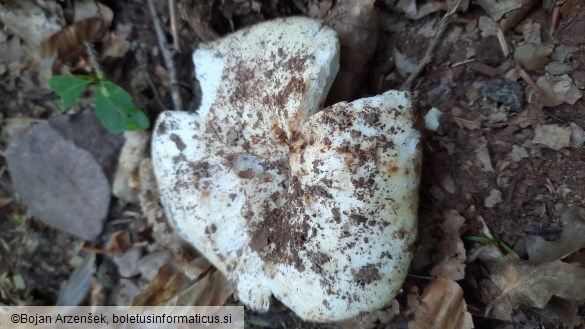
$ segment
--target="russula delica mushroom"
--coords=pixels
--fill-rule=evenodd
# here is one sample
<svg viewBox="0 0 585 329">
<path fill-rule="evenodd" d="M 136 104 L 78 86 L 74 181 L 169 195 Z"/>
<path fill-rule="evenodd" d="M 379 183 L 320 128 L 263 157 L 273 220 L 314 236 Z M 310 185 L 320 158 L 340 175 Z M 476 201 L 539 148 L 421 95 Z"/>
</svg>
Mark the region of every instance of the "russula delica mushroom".
<svg viewBox="0 0 585 329">
<path fill-rule="evenodd" d="M 152 147 L 154 169 L 166 214 L 180 234 L 203 254 L 233 282 L 240 300 L 254 310 L 267 311 L 273 295 L 304 319 L 314 321 L 336 321 L 381 308 L 394 298 L 402 284 L 411 258 L 411 248 L 415 238 L 420 164 L 419 133 L 413 126 L 411 104 L 408 93 L 394 91 L 348 103 L 340 103 L 319 111 L 338 68 L 339 47 L 335 32 L 316 21 L 305 18 L 285 18 L 256 25 L 200 47 L 193 55 L 196 72 L 202 88 L 202 103 L 196 113 L 168 111 L 161 114 L 154 129 Z"/>
</svg>

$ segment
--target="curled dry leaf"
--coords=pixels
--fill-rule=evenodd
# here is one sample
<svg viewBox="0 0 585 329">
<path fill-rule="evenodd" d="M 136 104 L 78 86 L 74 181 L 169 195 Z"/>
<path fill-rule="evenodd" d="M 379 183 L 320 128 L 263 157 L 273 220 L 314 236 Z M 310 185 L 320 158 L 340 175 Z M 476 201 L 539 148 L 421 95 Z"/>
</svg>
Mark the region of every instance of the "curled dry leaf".
<svg viewBox="0 0 585 329">
<path fill-rule="evenodd" d="M 457 117 L 453 117 L 455 122 L 460 128 L 464 128 L 470 130 L 476 130 L 481 128 L 481 121 L 477 120 L 469 120 Z"/>
<path fill-rule="evenodd" d="M 68 62 L 76 59 L 85 52 L 85 47 L 84 42 L 88 42 L 92 43 L 100 41 L 106 34 L 107 28 L 103 21 L 99 18 L 93 17 L 75 23 L 53 34 L 42 42 L 42 54 L 47 57 L 57 56 L 61 62 Z"/>
<path fill-rule="evenodd" d="M 440 263 L 431 270 L 432 275 L 455 281 L 463 279 L 465 275 L 465 267 L 466 253 L 464 245 L 460 238 L 460 231 L 466 219 L 460 215 L 456 210 L 448 210 L 443 214 L 444 220 L 440 225 L 441 230 L 444 234 L 443 238 L 439 243 L 439 251 Z"/>
<path fill-rule="evenodd" d="M 61 63 L 73 61 L 85 53 L 85 42 L 93 43 L 101 41 L 107 36 L 107 32 L 112 22 L 113 16 L 112 10 L 105 6 L 98 3 L 96 11 L 96 16 L 87 18 L 77 21 L 65 28 L 53 34 L 49 37 L 43 40 L 41 44 L 41 53 L 43 57 L 51 57 L 56 56 L 57 60 L 53 66 L 54 71 L 59 71 Z"/>
<path fill-rule="evenodd" d="M 441 278 L 437 278 L 426 287 L 422 295 L 422 299 L 414 311 L 414 320 L 408 323 L 408 329 L 428 329 L 432 328 L 439 329 L 462 329 L 473 328 L 473 324 L 471 315 L 467 310 L 466 303 L 463 297 L 463 290 L 456 282 Z"/>
<path fill-rule="evenodd" d="M 575 263 L 568 264 L 558 260 L 548 263 L 535 265 L 520 259 L 514 253 L 503 257 L 490 257 L 486 264 L 491 274 L 490 279 L 502 292 L 486 309 L 486 316 L 494 317 L 503 320 L 510 320 L 512 312 L 519 304 L 523 304 L 534 307 L 543 308 L 553 295 L 562 298 L 572 300 L 585 300 L 585 268 Z"/>
<path fill-rule="evenodd" d="M 555 241 L 547 241 L 539 237 L 532 237 L 535 239 L 527 246 L 527 250 L 529 257 L 529 262 L 533 264 L 540 264 L 560 259 L 577 250 L 585 247 L 585 241 L 583 238 L 585 235 L 585 209 L 581 208 L 572 208 L 565 211 L 560 218 L 563 225 L 563 231 L 561 237 Z"/>
</svg>

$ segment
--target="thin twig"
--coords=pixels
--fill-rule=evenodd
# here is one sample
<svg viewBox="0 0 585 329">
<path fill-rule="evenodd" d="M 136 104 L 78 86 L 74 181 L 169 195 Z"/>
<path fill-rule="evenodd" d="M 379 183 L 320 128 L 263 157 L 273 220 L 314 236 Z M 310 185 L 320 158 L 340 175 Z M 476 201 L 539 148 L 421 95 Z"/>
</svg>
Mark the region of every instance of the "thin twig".
<svg viewBox="0 0 585 329">
<path fill-rule="evenodd" d="M 550 32 L 550 36 L 552 36 L 556 30 L 560 17 L 560 7 L 559 5 L 555 5 L 553 9 L 552 15 Z"/>
<path fill-rule="evenodd" d="M 400 89 L 412 91 L 412 85 L 414 81 L 421 73 L 428 63 L 432 61 L 435 50 L 439 44 L 445 31 L 449 24 L 449 19 L 456 11 L 461 1 L 462 0 L 458 0 L 456 4 L 447 12 L 439 22 L 439 26 L 435 35 L 431 40 L 423 58 L 416 68 L 402 85 Z"/>
<path fill-rule="evenodd" d="M 182 103 L 179 90 L 179 86 L 177 81 L 177 77 L 171 54 L 166 45 L 164 34 L 159 21 L 154 5 L 153 0 L 148 0 L 148 4 L 152 18 L 154 22 L 155 31 L 157 36 L 159 47 L 161 51 L 166 67 L 169 72 L 169 77 L 171 88 L 171 97 L 173 102 L 174 110 L 182 110 Z"/>
<path fill-rule="evenodd" d="M 523 68 L 518 65 L 517 70 L 518 70 L 518 74 L 528 85 L 534 89 L 539 92 L 542 92 L 541 89 L 527 73 Z"/>
<path fill-rule="evenodd" d="M 176 5 L 176 1 L 174 0 L 168 0 L 169 13 L 170 19 L 170 27 L 173 38 L 173 44 L 176 51 L 180 52 L 180 40 L 178 35 L 177 24 Z"/>
<path fill-rule="evenodd" d="M 440 20 L 438 31 L 431 40 L 423 58 L 416 68 L 409 76 L 403 84 L 400 89 L 403 90 L 411 90 L 414 81 L 421 73 L 428 63 L 430 63 L 433 57 L 434 52 L 437 47 L 448 24 L 447 24 L 446 20 Z"/>
<path fill-rule="evenodd" d="M 498 27 L 496 33 L 498 41 L 504 57 L 508 57 L 509 53 L 510 55 L 510 50 L 507 43 L 506 39 L 502 30 L 500 27 Z"/>
<path fill-rule="evenodd" d="M 147 81 L 154 94 L 155 98 L 160 109 L 164 109 L 165 107 L 159 92 L 158 91 L 148 71 L 144 70 L 145 77 L 147 78 Z"/>
</svg>

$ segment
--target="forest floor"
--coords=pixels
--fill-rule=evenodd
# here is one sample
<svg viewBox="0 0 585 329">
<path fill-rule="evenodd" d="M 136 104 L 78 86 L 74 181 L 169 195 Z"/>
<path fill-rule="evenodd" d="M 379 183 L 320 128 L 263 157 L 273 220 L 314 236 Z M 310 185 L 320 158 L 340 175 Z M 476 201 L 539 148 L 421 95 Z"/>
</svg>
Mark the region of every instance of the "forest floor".
<svg viewBox="0 0 585 329">
<path fill-rule="evenodd" d="M 152 123 L 162 110 L 177 107 L 177 97 L 184 110 L 196 111 L 201 93 L 195 77 L 191 56 L 200 43 L 210 41 L 250 25 L 279 17 L 301 15 L 323 20 L 332 27 L 346 23 L 353 38 L 367 41 L 365 48 L 342 39 L 342 70 L 356 74 L 350 93 L 332 90 L 332 98 L 347 101 L 396 89 L 412 91 L 419 124 L 429 112 L 440 114 L 439 127 L 422 127 L 424 160 L 420 187 L 419 232 L 414 258 L 401 294 L 385 309 L 337 324 L 304 323 L 278 302 L 266 315 L 246 311 L 249 328 L 432 328 L 468 328 L 472 324 L 477 328 L 585 328 L 585 209 L 585 102 L 582 97 L 585 86 L 585 3 L 579 0 L 549 1 L 513 0 L 363 1 L 375 4 L 355 19 L 352 0 L 186 0 L 156 1 L 155 9 L 163 34 L 157 35 L 148 1 L 42 1 L 29 0 L 0 3 L 0 295 L 0 303 L 11 305 L 36 304 L 145 305 L 172 302 L 185 305 L 238 305 L 224 277 L 170 231 L 158 203 L 156 187 L 149 175 L 149 133 L 109 134 L 88 109 L 93 107 L 92 93 L 86 92 L 66 112 L 83 119 L 63 119 L 58 96 L 48 88 L 49 77 L 59 74 L 95 74 L 83 43 L 90 42 L 106 78 L 128 91 L 136 107 L 143 109 Z M 72 214 L 58 225 L 75 228 L 76 234 L 55 229 L 33 216 L 34 211 L 52 211 L 57 208 L 70 209 Z M 106 220 L 86 221 L 77 214 L 99 214 L 102 206 L 77 203 L 81 189 L 97 200 L 106 200 Z M 20 186 L 10 177 L 28 173 L 54 173 L 45 180 L 33 175 Z M 33 128 L 37 129 L 38 145 L 23 137 Z M 53 190 L 71 177 L 70 189 Z M 34 200 L 51 200 L 51 206 L 37 207 Z M 131 155 L 119 151 L 132 142 Z M 124 163 L 125 172 L 115 171 L 118 162 Z M 56 153 L 44 156 L 42 150 L 51 148 Z M 86 149 L 82 155 L 69 150 Z M 174 68 L 164 59 L 167 52 Z"/>
</svg>

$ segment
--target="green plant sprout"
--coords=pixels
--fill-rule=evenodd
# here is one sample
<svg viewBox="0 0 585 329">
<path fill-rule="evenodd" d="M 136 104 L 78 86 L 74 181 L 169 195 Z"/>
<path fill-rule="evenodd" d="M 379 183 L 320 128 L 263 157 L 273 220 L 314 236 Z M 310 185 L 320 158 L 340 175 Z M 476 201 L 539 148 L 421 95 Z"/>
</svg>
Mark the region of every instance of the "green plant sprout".
<svg viewBox="0 0 585 329">
<path fill-rule="evenodd" d="M 495 243 L 497 244 L 507 252 L 510 254 L 514 254 L 515 253 L 513 249 L 507 244 L 503 241 L 490 238 L 482 236 L 470 236 L 466 238 L 468 240 L 477 242 L 482 243 Z"/>
<path fill-rule="evenodd" d="M 49 79 L 48 83 L 50 88 L 61 97 L 60 106 L 63 111 L 78 101 L 82 93 L 92 84 L 96 84 L 95 97 L 95 110 L 97 116 L 106 129 L 114 133 L 120 133 L 126 130 L 140 130 L 149 128 L 149 120 L 143 111 L 134 106 L 132 98 L 123 88 L 111 82 L 106 80 L 104 74 L 98 74 L 97 78 L 90 76 L 83 75 L 69 76 L 57 75 Z"/>
<path fill-rule="evenodd" d="M 11 220 L 15 222 L 16 223 L 20 224 L 22 223 L 24 219 L 22 215 L 16 212 L 11 215 Z"/>
<path fill-rule="evenodd" d="M 49 87 L 61 97 L 60 107 L 64 111 L 78 101 L 82 93 L 91 85 L 96 84 L 95 99 L 95 109 L 97 117 L 101 121 L 105 128 L 114 133 L 120 133 L 126 130 L 139 130 L 148 129 L 150 124 L 148 118 L 143 111 L 134 106 L 131 96 L 121 87 L 107 80 L 97 60 L 97 56 L 94 48 L 92 44 L 88 42 L 84 42 L 89 61 L 97 77 L 86 75 L 67 76 L 59 75 L 51 77 L 48 82 Z"/>
</svg>

